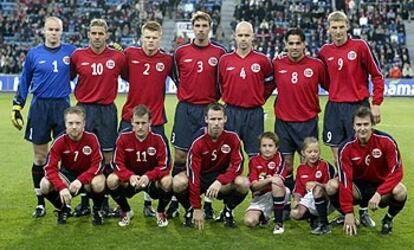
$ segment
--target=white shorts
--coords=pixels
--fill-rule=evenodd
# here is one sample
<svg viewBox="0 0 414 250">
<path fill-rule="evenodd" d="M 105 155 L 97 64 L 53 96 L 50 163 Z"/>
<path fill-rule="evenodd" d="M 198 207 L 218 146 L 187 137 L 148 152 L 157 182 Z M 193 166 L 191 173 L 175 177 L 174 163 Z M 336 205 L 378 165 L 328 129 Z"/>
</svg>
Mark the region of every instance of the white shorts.
<svg viewBox="0 0 414 250">
<path fill-rule="evenodd" d="M 318 216 L 318 214 L 315 203 L 315 200 L 312 192 L 307 192 L 307 194 L 303 197 L 300 199 L 299 204 L 300 204 L 306 207 L 312 215 Z M 333 212 L 334 210 L 334 208 L 332 204 L 328 201 L 327 206 L 327 214 L 329 214 Z"/>
<path fill-rule="evenodd" d="M 267 220 L 269 220 L 272 214 L 273 208 L 273 201 L 272 192 L 268 192 L 266 193 L 261 195 L 253 198 L 249 206 L 246 210 L 247 211 L 261 211 L 266 219 Z M 286 186 L 285 202 L 286 204 L 289 200 L 290 196 L 290 191 Z"/>
</svg>

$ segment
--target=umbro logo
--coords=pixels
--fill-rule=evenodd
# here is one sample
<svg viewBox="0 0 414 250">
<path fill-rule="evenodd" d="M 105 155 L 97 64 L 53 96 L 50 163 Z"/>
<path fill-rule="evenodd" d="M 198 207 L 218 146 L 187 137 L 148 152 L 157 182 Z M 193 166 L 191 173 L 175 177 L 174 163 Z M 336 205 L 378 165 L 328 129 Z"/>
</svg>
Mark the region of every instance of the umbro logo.
<svg viewBox="0 0 414 250">
<path fill-rule="evenodd" d="M 287 72 L 287 70 L 279 70 L 278 72 L 282 74 L 288 73 Z"/>
<path fill-rule="evenodd" d="M 135 64 L 139 64 L 140 62 L 137 60 L 131 60 L 131 63 Z"/>
<path fill-rule="evenodd" d="M 350 159 L 353 161 L 357 161 L 361 159 L 361 157 L 354 157 Z"/>
<path fill-rule="evenodd" d="M 334 59 L 334 57 L 330 57 L 326 60 L 331 61 L 335 60 Z"/>
<path fill-rule="evenodd" d="M 234 70 L 236 68 L 234 67 L 227 67 L 226 70 L 229 71 Z"/>
<path fill-rule="evenodd" d="M 188 63 L 194 61 L 191 59 L 184 59 L 184 62 Z"/>
<path fill-rule="evenodd" d="M 132 148 L 126 148 L 125 151 L 128 152 L 133 152 L 135 150 Z"/>
<path fill-rule="evenodd" d="M 86 66 L 90 64 L 89 62 L 83 62 L 82 61 L 81 66 Z"/>
<path fill-rule="evenodd" d="M 41 60 L 43 61 L 39 61 L 39 64 L 43 64 L 46 63 L 46 60 Z"/>
</svg>

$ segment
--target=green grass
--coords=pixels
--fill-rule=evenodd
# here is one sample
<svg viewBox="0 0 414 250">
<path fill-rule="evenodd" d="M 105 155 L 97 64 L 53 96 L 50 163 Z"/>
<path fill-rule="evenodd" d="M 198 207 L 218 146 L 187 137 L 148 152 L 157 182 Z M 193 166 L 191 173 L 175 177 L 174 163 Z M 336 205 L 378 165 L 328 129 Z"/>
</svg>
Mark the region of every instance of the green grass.
<svg viewBox="0 0 414 250">
<path fill-rule="evenodd" d="M 394 231 L 392 235 L 385 237 L 379 235 L 380 221 L 386 210 L 380 210 L 372 214 L 378 225 L 372 230 L 361 228 L 357 237 L 348 237 L 342 234 L 340 226 L 333 228 L 332 234 L 319 237 L 309 235 L 307 222 L 288 221 L 285 225 L 285 234 L 276 237 L 271 233 L 272 226 L 250 230 L 242 224 L 244 212 L 250 200 L 250 195 L 235 211 L 235 218 L 238 225 L 237 229 L 225 229 L 223 225 L 207 222 L 205 230 L 201 232 L 194 229 L 182 228 L 180 219 L 170 220 L 170 226 L 161 229 L 156 226 L 155 219 L 144 218 L 142 214 L 142 193 L 133 198 L 130 203 L 136 215 L 129 227 L 121 229 L 117 224 L 117 219 L 108 219 L 102 227 L 92 227 L 89 217 L 79 218 L 70 218 L 66 226 L 56 226 L 52 205 L 47 204 L 47 214 L 45 218 L 34 220 L 31 215 L 35 202 L 31 180 L 32 146 L 23 139 L 23 132 L 13 128 L 10 121 L 10 114 L 12 94 L 2 94 L 0 96 L 0 149 L 2 161 L 0 179 L 2 186 L 0 190 L 0 249 L 144 249 L 274 249 L 278 248 L 291 249 L 366 249 L 370 248 L 381 249 L 408 249 L 414 244 L 414 223 L 412 199 L 414 157 L 412 153 L 414 129 L 414 98 L 386 98 L 382 108 L 382 123 L 377 127 L 391 134 L 399 144 L 404 164 L 404 179 L 409 191 L 409 198 L 405 208 L 394 221 Z M 166 106 L 169 120 L 166 130 L 170 135 L 176 100 L 175 96 L 167 96 Z M 266 130 L 273 130 L 273 99 L 267 102 L 265 109 L 269 114 L 266 124 Z M 323 158 L 331 160 L 330 150 L 323 145 L 322 152 Z M 122 95 L 116 100 L 120 111 L 126 97 Z M 215 202 L 213 207 L 217 210 L 221 209 L 221 203 Z M 76 198 L 73 204 L 77 204 L 80 198 Z M 323 106 L 326 98 L 322 98 Z"/>
</svg>

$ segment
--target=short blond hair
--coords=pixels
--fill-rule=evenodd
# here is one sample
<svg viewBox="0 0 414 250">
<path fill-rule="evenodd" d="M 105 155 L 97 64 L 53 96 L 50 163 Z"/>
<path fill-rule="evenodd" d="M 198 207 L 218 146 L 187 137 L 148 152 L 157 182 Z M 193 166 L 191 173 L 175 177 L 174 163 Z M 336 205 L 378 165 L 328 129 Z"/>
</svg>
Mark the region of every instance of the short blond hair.
<svg viewBox="0 0 414 250">
<path fill-rule="evenodd" d="M 61 19 L 55 16 L 49 16 L 45 18 L 44 24 L 45 26 L 47 22 L 50 21 L 54 21 L 58 22 L 62 29 L 63 29 L 63 23 Z"/>
<path fill-rule="evenodd" d="M 108 27 L 107 22 L 103 19 L 95 18 L 91 20 L 89 27 L 90 30 L 92 26 L 93 27 L 96 26 L 100 27 L 103 27 L 106 33 L 108 31 Z"/>
<path fill-rule="evenodd" d="M 162 28 L 160 24 L 158 22 L 154 21 L 149 21 L 145 23 L 141 28 L 141 33 L 143 33 L 145 29 L 146 30 L 152 31 L 156 31 L 160 32 L 161 35 L 162 33 Z"/>
<path fill-rule="evenodd" d="M 340 11 L 335 11 L 331 13 L 330 13 L 327 19 L 329 24 L 330 23 L 333 21 L 344 21 L 348 24 L 349 24 L 349 20 L 347 16 L 344 12 Z"/>
<path fill-rule="evenodd" d="M 196 12 L 192 15 L 192 19 L 191 20 L 193 26 L 195 22 L 195 21 L 199 20 L 203 20 L 208 22 L 210 27 L 212 23 L 212 19 L 211 16 L 207 13 L 200 11 L 198 11 Z"/>
</svg>

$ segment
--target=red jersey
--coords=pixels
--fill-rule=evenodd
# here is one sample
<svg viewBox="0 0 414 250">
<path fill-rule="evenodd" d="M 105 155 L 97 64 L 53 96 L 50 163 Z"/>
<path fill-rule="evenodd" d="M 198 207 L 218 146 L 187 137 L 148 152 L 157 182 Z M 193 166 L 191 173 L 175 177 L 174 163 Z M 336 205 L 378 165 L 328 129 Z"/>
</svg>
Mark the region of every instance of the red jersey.
<svg viewBox="0 0 414 250">
<path fill-rule="evenodd" d="M 277 152 L 272 159 L 266 160 L 259 154 L 250 158 L 249 163 L 249 175 L 248 177 L 251 184 L 258 181 L 263 180 L 269 175 L 274 176 L 276 175 L 281 177 L 284 181 L 287 175 L 287 171 L 284 159 L 281 153 Z M 270 186 L 261 191 L 259 195 L 266 193 L 272 190 Z"/>
<path fill-rule="evenodd" d="M 134 131 L 121 133 L 116 142 L 116 148 L 114 153 L 115 169 L 114 173 L 117 175 L 122 182 L 129 182 L 129 178 L 134 174 L 142 176 L 143 175 L 147 175 L 150 181 L 153 182 L 160 179 L 164 176 L 168 175 L 170 170 L 167 164 L 167 145 L 160 135 L 150 132 L 146 138 L 142 141 L 137 138 Z"/>
<path fill-rule="evenodd" d="M 292 61 L 286 56 L 281 58 L 277 58 L 273 61 L 274 75 L 274 79 L 277 87 L 278 95 L 274 107 L 276 118 L 286 122 L 300 122 L 307 121 L 316 117 L 321 110 L 319 103 L 319 84 L 323 85 L 323 88 L 328 89 L 329 77 L 325 71 L 325 67 L 322 61 L 318 59 L 306 56 L 297 62 Z"/>
<path fill-rule="evenodd" d="M 107 105 L 113 103 L 116 97 L 118 89 L 118 79 L 125 64 L 125 57 L 122 52 L 106 47 L 101 54 L 95 54 L 89 46 L 88 48 L 78 49 L 73 52 L 71 59 L 71 79 L 74 79 L 77 75 L 79 76 L 75 91 L 75 96 L 79 103 L 91 103 Z"/>
<path fill-rule="evenodd" d="M 129 82 L 129 91 L 126 103 L 124 105 L 122 112 L 122 119 L 129 122 L 131 120 L 133 108 L 139 104 L 143 104 L 147 106 L 151 112 L 152 120 L 152 126 L 157 126 L 166 123 L 166 116 L 164 106 L 166 78 L 171 75 L 173 64 L 173 59 L 171 55 L 161 51 L 156 52 L 153 56 L 148 56 L 141 47 L 130 47 L 125 50 L 125 54 L 127 63 L 126 77 Z"/>
<path fill-rule="evenodd" d="M 199 47 L 192 42 L 181 46 L 176 49 L 174 57 L 174 60 L 177 78 L 177 98 L 181 101 L 185 101 L 194 104 L 208 104 L 216 101 L 220 98 L 218 89 L 217 78 L 217 67 L 219 59 L 225 52 L 225 49 L 220 46 L 210 42 L 206 47 Z"/>
<path fill-rule="evenodd" d="M 330 79 L 329 96 L 329 100 L 333 102 L 358 102 L 370 97 L 368 76 L 370 75 L 373 83 L 373 104 L 378 105 L 382 104 L 384 93 L 384 79 L 377 61 L 368 45 L 364 40 L 348 38 L 345 44 L 338 46 L 334 44 L 329 44 L 322 46 L 319 55 L 322 60 L 327 66 Z"/>
<path fill-rule="evenodd" d="M 401 182 L 403 175 L 402 162 L 398 146 L 392 137 L 380 131 L 375 130 L 366 145 L 361 145 L 360 141 L 356 138 L 346 141 L 340 146 L 338 154 L 340 189 L 340 201 L 343 212 L 348 213 L 353 212 L 352 205 L 353 200 L 352 191 L 352 186 L 353 180 L 359 180 L 371 183 L 375 186 L 378 186 L 376 191 L 382 195 L 389 193 Z"/>
<path fill-rule="evenodd" d="M 67 134 L 63 134 L 54 141 L 51 147 L 48 161 L 45 167 L 45 177 L 53 184 L 54 188 L 58 191 L 68 188 L 66 184 L 59 175 L 59 169 L 63 167 L 77 175 L 77 179 L 84 185 L 89 184 L 93 178 L 95 176 L 101 173 L 102 167 L 101 165 L 103 158 L 98 140 L 95 134 L 85 131 L 79 141 L 72 140 Z M 59 162 L 61 163 L 59 167 Z"/>
<path fill-rule="evenodd" d="M 219 62 L 219 81 L 223 100 L 226 104 L 246 108 L 251 108 L 263 105 L 272 92 L 273 88 L 272 79 L 273 81 L 273 73 L 271 61 L 263 54 L 252 50 L 246 57 L 242 58 L 235 52 L 225 54 L 227 55 L 222 56 Z"/>
<path fill-rule="evenodd" d="M 329 180 L 333 178 L 333 177 L 330 171 L 330 165 L 327 161 L 323 160 L 319 160 L 315 166 L 310 165 L 306 163 L 301 164 L 297 169 L 295 185 L 293 192 L 298 194 L 304 197 L 307 192 L 306 187 L 306 182 L 314 181 L 318 182 L 322 184 L 326 184 Z"/>
<path fill-rule="evenodd" d="M 236 177 L 242 173 L 243 169 L 243 158 L 240 147 L 240 139 L 236 133 L 224 130 L 215 143 L 207 133 L 207 128 L 205 128 L 204 133 L 195 139 L 189 151 L 187 163 L 187 173 L 190 181 L 189 182 L 190 202 L 193 208 L 197 209 L 201 208 L 200 189 L 200 179 L 204 174 L 217 173 L 219 174 L 216 179 L 223 185 L 231 183 Z"/>
</svg>

